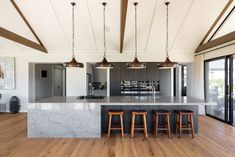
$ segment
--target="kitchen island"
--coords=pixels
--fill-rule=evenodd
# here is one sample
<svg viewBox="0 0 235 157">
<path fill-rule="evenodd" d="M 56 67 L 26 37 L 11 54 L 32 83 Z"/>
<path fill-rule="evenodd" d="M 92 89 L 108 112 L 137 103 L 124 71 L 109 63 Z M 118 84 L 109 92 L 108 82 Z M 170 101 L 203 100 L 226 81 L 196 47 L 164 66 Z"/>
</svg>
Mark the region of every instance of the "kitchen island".
<svg viewBox="0 0 235 157">
<path fill-rule="evenodd" d="M 197 99 L 190 97 L 164 97 L 154 98 L 147 96 L 113 96 L 102 99 L 79 99 L 76 97 L 54 97 L 33 102 L 30 102 L 28 106 L 28 137 L 33 138 L 100 138 L 102 133 L 105 133 L 107 130 L 107 121 L 108 123 L 107 112 L 110 110 L 120 110 L 120 109 L 124 111 L 124 120 L 125 132 L 129 133 L 130 124 L 131 120 L 130 113 L 131 115 L 131 110 L 146 110 L 148 113 L 147 119 L 148 123 L 148 131 L 152 133 L 153 121 L 153 110 L 164 109 L 171 111 L 171 128 L 174 133 L 175 128 L 174 123 L 174 111 L 177 110 L 186 109 L 194 111 L 195 132 L 198 133 L 198 124 L 197 120 L 198 116 L 198 106 L 203 105 L 217 105 L 211 102 L 207 102 L 203 100 Z"/>
</svg>

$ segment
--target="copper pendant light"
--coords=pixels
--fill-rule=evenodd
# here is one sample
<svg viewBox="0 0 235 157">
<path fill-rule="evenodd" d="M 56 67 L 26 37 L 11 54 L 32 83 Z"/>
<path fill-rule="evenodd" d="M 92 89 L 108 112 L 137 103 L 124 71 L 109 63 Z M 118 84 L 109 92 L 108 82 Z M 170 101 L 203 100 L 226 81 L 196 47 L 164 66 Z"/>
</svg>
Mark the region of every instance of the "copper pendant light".
<svg viewBox="0 0 235 157">
<path fill-rule="evenodd" d="M 133 62 L 129 63 L 126 64 L 127 68 L 130 69 L 142 69 L 146 68 L 146 64 L 141 62 L 139 62 L 137 54 L 137 7 L 138 3 L 136 2 L 134 3 L 135 9 L 135 58 Z"/>
<path fill-rule="evenodd" d="M 72 58 L 73 59 L 69 62 L 66 62 L 65 65 L 67 67 L 77 67 L 82 68 L 84 67 L 83 63 L 80 63 L 76 61 L 74 53 L 74 6 L 77 4 L 74 2 L 71 3 L 72 7 L 72 55 L 73 53 Z"/>
<path fill-rule="evenodd" d="M 169 55 L 168 52 L 169 54 L 168 41 L 168 7 L 170 3 L 171 2 L 166 2 L 165 4 L 167 8 L 167 14 L 166 18 L 167 16 L 166 23 L 166 29 L 167 27 L 166 34 L 166 58 L 164 62 L 157 68 L 161 69 L 164 69 L 173 68 L 177 66 L 177 62 L 173 62 L 169 59 Z"/>
<path fill-rule="evenodd" d="M 104 27 L 103 25 L 104 37 L 104 54 L 103 59 L 102 61 L 95 64 L 95 68 L 100 69 L 109 69 L 107 68 L 111 69 L 115 67 L 114 66 L 113 64 L 108 62 L 106 58 L 106 34 L 105 27 L 106 29 L 105 20 L 106 20 L 105 15 L 105 7 L 107 3 L 105 2 L 102 3 L 103 7 L 103 21 Z"/>
</svg>

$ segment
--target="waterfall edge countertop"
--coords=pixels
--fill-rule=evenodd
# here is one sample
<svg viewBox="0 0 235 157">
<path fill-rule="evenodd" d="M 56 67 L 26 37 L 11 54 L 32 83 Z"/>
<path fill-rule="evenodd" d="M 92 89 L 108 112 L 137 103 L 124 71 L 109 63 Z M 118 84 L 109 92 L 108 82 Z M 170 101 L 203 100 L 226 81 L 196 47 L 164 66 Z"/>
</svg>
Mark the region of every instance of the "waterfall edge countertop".
<svg viewBox="0 0 235 157">
<path fill-rule="evenodd" d="M 214 102 L 209 102 L 204 100 L 198 99 L 191 97 L 179 97 L 163 96 L 158 98 L 156 97 L 155 99 L 149 96 L 112 96 L 110 97 L 106 97 L 103 99 L 80 99 L 76 97 L 53 97 L 45 99 L 37 100 L 38 101 L 28 102 L 31 103 L 79 103 L 84 104 L 94 103 L 100 105 L 148 105 L 216 105 L 216 103 Z"/>
<path fill-rule="evenodd" d="M 54 97 L 46 99 L 39 100 L 34 102 L 29 102 L 28 107 L 27 117 L 28 123 L 28 137 L 33 138 L 100 138 L 102 134 L 102 123 L 104 128 L 106 128 L 106 119 L 108 109 L 122 108 L 125 112 L 124 120 L 126 121 L 124 125 L 127 125 L 131 119 L 127 118 L 131 110 L 136 109 L 145 109 L 148 111 L 148 115 L 147 120 L 151 119 L 152 113 L 151 111 L 157 109 L 166 109 L 172 112 L 172 118 L 174 118 L 173 110 L 177 110 L 186 109 L 194 111 L 194 118 L 195 128 L 197 132 L 198 124 L 197 120 L 198 112 L 198 107 L 206 105 L 216 105 L 216 103 L 206 101 L 189 97 L 162 97 L 154 99 L 150 97 L 142 96 L 113 96 L 102 99 L 77 99 L 77 97 Z M 153 123 L 148 123 L 148 126 L 151 127 Z M 176 120 L 172 119 L 172 124 Z M 127 128 L 126 131 L 130 131 Z"/>
</svg>

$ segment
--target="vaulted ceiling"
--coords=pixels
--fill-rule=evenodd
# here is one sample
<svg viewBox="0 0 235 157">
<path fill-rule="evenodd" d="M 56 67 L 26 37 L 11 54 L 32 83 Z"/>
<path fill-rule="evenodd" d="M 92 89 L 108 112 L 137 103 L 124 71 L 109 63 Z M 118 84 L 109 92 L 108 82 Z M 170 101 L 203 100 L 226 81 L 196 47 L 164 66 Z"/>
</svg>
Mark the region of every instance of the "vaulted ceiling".
<svg viewBox="0 0 235 157">
<path fill-rule="evenodd" d="M 228 0 L 172 0 L 169 9 L 169 39 L 170 53 L 193 53 L 215 20 L 222 11 Z M 14 0 L 48 51 L 48 53 L 67 53 L 71 48 L 71 8 L 70 1 L 66 0 Z M 165 0 L 136 0 L 139 2 L 138 9 L 138 49 L 140 53 L 161 53 L 165 51 L 166 13 L 166 8 L 164 4 Z M 103 10 L 101 4 L 104 0 L 76 0 L 77 3 L 75 11 L 76 24 L 75 27 L 76 34 L 75 41 L 75 50 L 84 53 L 91 53 L 102 52 L 103 48 Z M 107 0 L 106 22 L 107 42 L 107 51 L 115 53 L 120 53 L 120 28 L 121 0 Z M 35 42 L 38 42 L 15 9 L 9 0 L 0 0 L 0 26 Z M 128 4 L 126 20 L 126 26 L 124 38 L 123 53 L 132 53 L 134 49 L 134 8 L 133 4 L 134 0 L 129 0 Z M 30 48 L 0 37 L 0 55 L 12 51 L 21 53 L 28 52 L 36 53 Z"/>
</svg>

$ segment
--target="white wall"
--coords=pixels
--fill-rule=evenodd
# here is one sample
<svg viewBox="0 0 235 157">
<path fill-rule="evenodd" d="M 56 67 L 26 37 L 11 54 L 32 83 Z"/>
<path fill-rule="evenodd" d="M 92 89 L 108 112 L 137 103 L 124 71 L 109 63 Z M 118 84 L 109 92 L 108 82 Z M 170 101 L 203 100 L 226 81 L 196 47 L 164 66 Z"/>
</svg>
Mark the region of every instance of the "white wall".
<svg viewBox="0 0 235 157">
<path fill-rule="evenodd" d="M 66 71 L 66 92 L 67 96 L 75 96 L 86 95 L 86 64 L 84 64 L 84 68 L 83 69 L 79 68 L 67 68 Z"/>
</svg>

